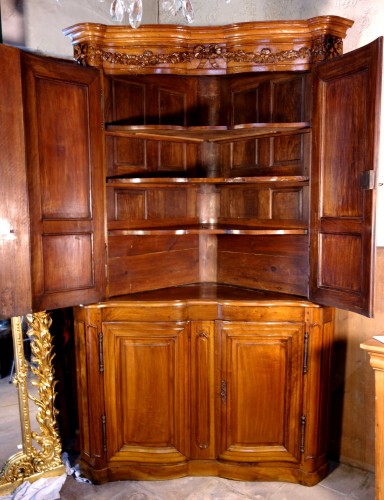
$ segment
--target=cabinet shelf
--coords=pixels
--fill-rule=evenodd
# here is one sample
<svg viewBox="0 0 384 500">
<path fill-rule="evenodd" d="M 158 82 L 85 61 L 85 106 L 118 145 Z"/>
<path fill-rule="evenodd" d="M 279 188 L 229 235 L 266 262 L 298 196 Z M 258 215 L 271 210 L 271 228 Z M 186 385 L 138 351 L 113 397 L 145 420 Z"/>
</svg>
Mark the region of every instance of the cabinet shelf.
<svg viewBox="0 0 384 500">
<path fill-rule="evenodd" d="M 262 224 L 252 227 L 248 225 L 238 224 L 226 224 L 222 223 L 214 224 L 194 224 L 179 226 L 156 227 L 124 228 L 119 228 L 114 225 L 117 223 L 109 223 L 109 228 L 108 233 L 109 237 L 118 236 L 177 235 L 207 234 L 226 235 L 255 235 L 259 236 L 266 235 L 307 235 L 308 231 L 304 224 L 295 224 L 296 227 L 290 227 L 282 223 L 280 228 L 276 226 L 275 221 L 272 225 Z"/>
<path fill-rule="evenodd" d="M 122 137 L 163 141 L 180 142 L 196 144 L 205 142 L 218 143 L 232 142 L 261 137 L 294 134 L 306 132 L 310 132 L 309 122 L 295 122 L 293 123 L 252 123 L 240 124 L 228 127 L 226 126 L 190 126 L 190 127 L 166 125 L 132 125 L 110 124 L 106 124 L 106 135 L 116 137 Z"/>
<path fill-rule="evenodd" d="M 190 177 L 155 177 L 152 172 L 151 177 L 111 177 L 107 179 L 107 187 L 117 187 L 120 185 L 123 187 L 139 185 L 145 187 L 155 186 L 156 187 L 186 184 L 210 184 L 223 185 L 248 184 L 253 185 L 273 183 L 274 184 L 284 184 L 284 186 L 289 187 L 292 185 L 305 184 L 309 182 L 309 176 L 257 176 L 231 177 L 227 178 L 219 177 Z"/>
</svg>

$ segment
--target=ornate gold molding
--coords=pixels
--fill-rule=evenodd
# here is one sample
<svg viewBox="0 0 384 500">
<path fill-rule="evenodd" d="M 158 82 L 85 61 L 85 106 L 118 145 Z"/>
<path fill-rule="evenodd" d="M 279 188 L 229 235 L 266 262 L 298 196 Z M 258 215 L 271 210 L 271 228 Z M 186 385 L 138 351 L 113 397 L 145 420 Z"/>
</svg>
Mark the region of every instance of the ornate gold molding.
<svg viewBox="0 0 384 500">
<path fill-rule="evenodd" d="M 36 479 L 42 474 L 47 472 L 60 474 L 65 471 L 61 458 L 62 451 L 60 438 L 56 426 L 56 419 L 57 411 L 54 406 L 54 401 L 56 396 L 53 364 L 52 341 L 50 331 L 51 319 L 45 311 L 28 316 L 29 327 L 27 335 L 30 339 L 32 356 L 29 369 L 24 354 L 22 325 L 20 317 L 12 318 L 12 330 L 14 347 L 15 367 L 15 373 L 14 382 L 18 391 L 21 429 L 23 446 L 23 451 L 15 454 L 5 463 L 0 473 L 0 491 L 9 490 L 9 485 L 14 487 L 25 479 L 32 476 Z M 36 417 L 39 427 L 38 431 L 31 431 L 29 407 L 29 398 L 37 405 L 38 409 Z M 28 368 L 36 378 L 31 382 L 38 388 L 38 396 L 29 395 L 27 386 Z"/>
</svg>

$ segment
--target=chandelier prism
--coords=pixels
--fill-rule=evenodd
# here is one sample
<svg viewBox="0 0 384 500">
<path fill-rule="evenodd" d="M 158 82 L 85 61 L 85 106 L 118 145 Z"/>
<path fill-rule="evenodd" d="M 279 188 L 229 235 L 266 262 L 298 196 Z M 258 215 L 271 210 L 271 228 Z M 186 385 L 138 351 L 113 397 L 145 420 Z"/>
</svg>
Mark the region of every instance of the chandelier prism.
<svg viewBox="0 0 384 500">
<path fill-rule="evenodd" d="M 123 22 L 124 17 L 127 13 L 129 22 L 132 28 L 138 28 L 140 25 L 142 20 L 143 8 L 142 0 L 112 0 L 110 8 L 110 15 L 113 22 Z M 161 9 L 174 15 L 177 15 L 180 11 L 189 25 L 194 22 L 194 8 L 191 0 L 159 0 L 159 5 Z M 223 0 L 227 3 L 230 3 L 230 0 Z"/>
</svg>

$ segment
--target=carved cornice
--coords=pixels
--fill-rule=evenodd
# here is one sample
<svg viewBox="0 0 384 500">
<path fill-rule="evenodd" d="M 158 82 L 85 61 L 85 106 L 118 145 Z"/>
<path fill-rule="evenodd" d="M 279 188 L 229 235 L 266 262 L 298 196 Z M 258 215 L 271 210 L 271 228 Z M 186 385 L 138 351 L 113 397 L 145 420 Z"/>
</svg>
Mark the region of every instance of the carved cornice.
<svg viewBox="0 0 384 500">
<path fill-rule="evenodd" d="M 64 33 L 71 38 L 74 49 L 74 57 L 80 64 L 102 68 L 106 74 L 160 73 L 190 75 L 228 74 L 244 72 L 306 70 L 310 69 L 312 63 L 331 58 L 342 53 L 342 40 L 354 22 L 337 16 L 321 16 L 305 21 L 284 21 L 243 23 L 213 27 L 190 27 L 171 25 L 145 25 L 136 31 L 124 26 L 111 26 L 89 23 L 79 24 L 65 29 Z"/>
</svg>

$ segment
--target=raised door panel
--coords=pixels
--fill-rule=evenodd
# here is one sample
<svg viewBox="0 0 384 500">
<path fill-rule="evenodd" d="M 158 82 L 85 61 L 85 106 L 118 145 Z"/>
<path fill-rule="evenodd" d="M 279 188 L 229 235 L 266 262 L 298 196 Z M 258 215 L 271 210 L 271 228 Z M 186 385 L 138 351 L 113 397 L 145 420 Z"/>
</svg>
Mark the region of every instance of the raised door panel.
<svg viewBox="0 0 384 500">
<path fill-rule="evenodd" d="M 216 456 L 215 433 L 215 407 L 216 403 L 214 390 L 215 370 L 215 330 L 213 321 L 192 321 L 191 324 L 191 459 L 214 459 Z"/>
<path fill-rule="evenodd" d="M 219 329 L 222 365 L 221 372 L 221 444 L 219 458 L 237 462 L 250 462 L 273 461 L 299 464 L 300 460 L 300 422 L 302 410 L 304 323 L 279 323 L 219 322 Z"/>
<path fill-rule="evenodd" d="M 32 307 L 31 296 L 30 250 L 28 199 L 26 167 L 22 92 L 20 57 L 20 50 L 0 44 L 0 65 L 2 69 L 2 76 L 0 80 L 0 178 L 0 302 L 0 318 L 8 318 L 14 316 L 23 315 L 30 312 Z"/>
<path fill-rule="evenodd" d="M 23 65 L 26 119 L 28 125 L 26 130 L 31 229 L 31 244 L 33 307 L 37 309 L 52 309 L 101 300 L 104 296 L 105 280 L 105 267 L 103 160 L 101 130 L 101 90 L 99 73 L 88 68 L 80 68 L 70 63 L 56 60 L 47 60 L 31 55 L 23 54 Z"/>
<path fill-rule="evenodd" d="M 328 62 L 316 66 L 314 70 L 314 90 L 313 149 L 311 228 L 311 257 L 310 298 L 319 303 L 338 307 L 369 316 L 373 315 L 374 237 L 375 209 L 375 175 L 378 153 L 378 125 L 381 81 L 382 38 L 369 45 Z"/>
<path fill-rule="evenodd" d="M 132 462 L 169 464 L 185 461 L 189 455 L 189 378 L 188 337 L 189 327 L 187 323 L 140 323 L 131 322 L 127 323 L 103 323 L 104 347 L 107 455 L 110 462 Z"/>
</svg>

